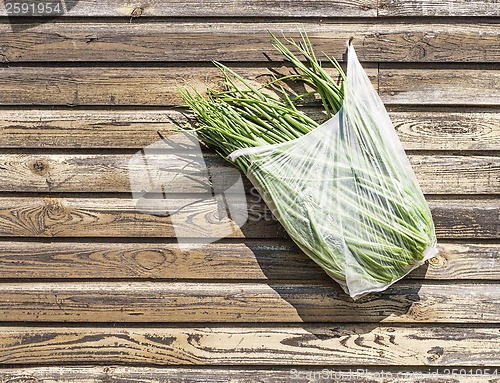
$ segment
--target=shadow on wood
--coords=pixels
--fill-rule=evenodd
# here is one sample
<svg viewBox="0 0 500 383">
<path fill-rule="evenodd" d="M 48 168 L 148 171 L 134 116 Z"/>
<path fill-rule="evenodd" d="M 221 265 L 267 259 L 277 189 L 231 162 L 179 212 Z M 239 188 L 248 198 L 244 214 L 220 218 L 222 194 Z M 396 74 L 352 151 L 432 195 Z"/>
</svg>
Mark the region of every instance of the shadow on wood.
<svg viewBox="0 0 500 383">
<path fill-rule="evenodd" d="M 297 314 L 303 322 L 329 321 L 333 319 L 346 318 L 342 321 L 361 322 L 382 322 L 388 317 L 404 317 L 408 320 L 420 320 L 418 310 L 412 313 L 412 308 L 420 299 L 419 291 L 422 285 L 422 279 L 412 280 L 410 284 L 404 281 L 396 283 L 383 292 L 370 293 L 354 301 L 341 288 L 339 284 L 332 279 L 327 277 L 325 272 L 321 269 L 304 252 L 300 267 L 295 264 L 295 268 L 311 270 L 316 269 L 317 279 L 309 279 L 299 280 L 294 276 L 287 274 L 288 270 L 282 271 L 276 265 L 282 265 L 284 261 L 276 258 L 286 256 L 286 252 L 278 251 L 281 244 L 277 243 L 276 248 L 267 252 L 260 251 L 254 251 L 254 255 L 263 273 L 273 289 L 296 310 Z M 252 209 L 253 204 L 262 204 L 262 199 L 253 187 L 248 197 L 249 215 L 249 221 L 253 219 L 277 221 L 268 207 L 263 212 L 260 208 L 256 217 Z M 427 263 L 419 267 L 419 275 L 425 275 L 428 267 Z M 294 284 L 300 283 L 300 286 L 284 283 L 293 279 Z M 240 228 L 246 237 L 246 224 Z M 300 249 L 296 247 L 292 252 L 301 253 Z M 273 284 L 273 280 L 280 283 Z M 288 249 L 291 243 L 287 243 Z M 257 247 L 253 241 L 253 246 Z"/>
<path fill-rule="evenodd" d="M 136 208 L 143 212 L 171 217 L 176 241 L 181 245 L 191 246 L 192 237 L 197 237 L 199 244 L 222 241 L 237 230 L 246 238 L 254 238 L 253 244 L 258 243 L 260 237 L 255 237 L 255 224 L 267 226 L 271 223 L 275 230 L 280 228 L 270 209 L 262 209 L 264 203 L 256 190 L 243 181 L 240 173 L 235 168 L 233 173 L 214 167 L 207 167 L 213 156 L 211 152 L 202 151 L 193 140 L 186 143 L 174 142 L 160 135 L 162 141 L 141 151 L 139 161 L 132 163 L 136 185 L 130 179 L 134 191 L 144 188 Z M 271 251 L 264 256 L 260 250 L 254 253 L 269 287 L 273 289 L 281 299 L 272 298 L 275 303 L 285 307 L 287 303 L 293 308 L 295 320 L 305 322 L 349 321 L 354 322 L 381 322 L 388 317 L 402 317 L 410 315 L 410 320 L 418 320 L 418 314 L 408 314 L 412 306 L 420 300 L 419 292 L 421 284 L 418 280 L 409 283 L 398 284 L 383 292 L 370 294 L 353 301 L 333 280 L 324 277 L 324 272 L 318 268 L 318 278 L 313 280 L 309 277 L 302 281 L 273 267 L 273 263 L 278 263 L 275 257 L 284 256 L 283 252 Z M 304 254 L 303 261 L 305 269 L 313 266 L 313 261 Z M 262 292 L 262 310 L 267 308 L 269 296 Z M 258 297 L 249 297 L 247 297 L 258 308 Z M 255 313 L 255 320 L 259 321 L 261 314 Z M 188 139 L 181 135 L 180 140 Z"/>
<path fill-rule="evenodd" d="M 260 252 L 255 252 L 255 257 L 263 273 L 269 281 L 272 288 L 287 302 L 295 309 L 302 322 L 314 322 L 329 321 L 333 319 L 354 322 L 383 322 L 389 317 L 396 317 L 406 321 L 413 321 L 426 320 L 421 318 L 418 310 L 412 310 L 421 299 L 420 292 L 423 280 L 412 280 L 410 284 L 404 280 L 396 283 L 384 291 L 365 295 L 355 301 L 347 295 L 333 279 L 325 278 L 326 273 L 318 267 L 317 272 L 319 277 L 315 280 L 308 279 L 300 282 L 299 286 L 280 282 L 290 280 L 291 276 L 276 269 L 273 264 L 281 262 L 275 258 L 284 255 L 279 252 L 270 251 L 267 255 Z M 309 269 L 315 267 L 315 263 L 304 254 L 303 266 Z M 419 272 L 425 275 L 428 265 L 427 263 L 419 267 Z M 273 279 L 281 283 L 272 283 Z"/>
</svg>

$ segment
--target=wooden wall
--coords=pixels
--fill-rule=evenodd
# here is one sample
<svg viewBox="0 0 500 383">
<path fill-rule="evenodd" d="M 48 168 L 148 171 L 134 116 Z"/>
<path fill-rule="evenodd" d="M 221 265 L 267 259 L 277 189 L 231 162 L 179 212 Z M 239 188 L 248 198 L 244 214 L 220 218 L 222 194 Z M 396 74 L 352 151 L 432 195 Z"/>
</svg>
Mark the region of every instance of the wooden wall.
<svg viewBox="0 0 500 383">
<path fill-rule="evenodd" d="M 65 2 L 66 14 L 56 19 L 9 17 L 0 10 L 0 382 L 58 383 L 163 382 L 416 382 L 415 373 L 422 373 L 419 382 L 500 382 L 500 275 L 500 69 L 499 3 L 495 0 L 301 0 L 289 1 L 267 0 L 82 0 Z M 431 206 L 439 238 L 440 254 L 390 289 L 354 303 L 290 242 L 275 220 L 254 221 L 220 241 L 192 251 L 181 250 L 175 242 L 171 218 L 144 214 L 134 209 L 127 172 L 128 161 L 137 150 L 158 140 L 157 130 L 167 135 L 176 130 L 168 118 L 179 118 L 181 102 L 175 87 L 187 80 L 201 89 L 220 80 L 210 60 L 224 61 L 253 79 L 283 65 L 271 46 L 267 31 L 294 36 L 306 30 L 317 47 L 343 61 L 346 39 L 353 37 L 357 52 L 386 105 Z M 210 167 L 229 166 L 214 154 L 208 154 Z M 342 376 L 320 375 L 322 368 L 347 372 Z M 200 210 L 193 217 L 204 225 L 206 212 Z M 258 201 L 251 208 L 261 214 L 267 208 Z M 466 374 L 449 376 L 450 368 L 465 369 Z M 348 370 L 367 369 L 354 379 Z"/>
</svg>

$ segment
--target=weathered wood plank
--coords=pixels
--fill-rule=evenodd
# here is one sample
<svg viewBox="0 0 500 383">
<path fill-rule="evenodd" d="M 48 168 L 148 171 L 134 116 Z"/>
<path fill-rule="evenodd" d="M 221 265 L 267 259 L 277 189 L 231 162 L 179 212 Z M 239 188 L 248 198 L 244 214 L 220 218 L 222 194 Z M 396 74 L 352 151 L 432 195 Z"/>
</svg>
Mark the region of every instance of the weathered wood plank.
<svg viewBox="0 0 500 383">
<path fill-rule="evenodd" d="M 193 245 L 190 250 L 181 249 L 177 244 L 163 243 L 33 242 L 0 241 L 0 279 L 30 279 L 34 278 L 47 279 L 72 279 L 76 278 L 99 279 L 164 279 L 171 278 L 204 280 L 208 279 L 269 280 L 323 280 L 329 278 L 315 263 L 293 245 L 291 241 L 275 241 L 217 244 Z M 411 279 L 424 278 L 430 280 L 500 280 L 500 245 L 492 244 L 456 244 L 443 242 L 439 244 L 439 254 L 429 262 L 429 266 L 416 269 L 406 278 Z"/>
<path fill-rule="evenodd" d="M 411 278 L 424 277 L 427 279 L 453 279 L 457 280 L 462 279 L 494 279 L 498 280 L 500 275 L 500 245 L 458 244 L 438 243 L 439 253 L 429 261 L 429 267 L 416 269 L 409 277 Z"/>
<path fill-rule="evenodd" d="M 213 201 L 209 199 L 200 202 L 196 199 L 168 200 L 170 204 L 178 203 L 181 210 L 177 212 L 174 223 L 170 216 L 149 214 L 138 208 L 135 201 L 128 199 L 106 198 L 59 198 L 1 197 L 0 202 L 0 234 L 8 236 L 83 237 L 89 236 L 148 237 L 171 237 L 175 235 L 174 225 L 182 225 L 189 221 L 186 231 L 194 234 L 187 237 L 213 238 L 218 237 L 243 238 L 280 238 L 285 235 L 283 229 L 275 220 L 265 205 L 256 198 L 252 201 L 248 201 L 247 209 L 249 217 L 248 221 L 243 227 L 239 228 L 225 216 L 219 216 Z M 438 235 L 444 238 L 498 238 L 500 229 L 498 223 L 499 209 L 498 200 L 430 200 Z M 161 207 L 164 200 L 154 207 Z M 176 237 L 184 237 L 178 233 Z"/>
<path fill-rule="evenodd" d="M 293 6 L 285 5 L 282 1 L 274 0 L 259 0 L 248 2 L 241 0 L 205 0 L 194 3 L 186 0 L 146 0 L 136 4 L 122 0 L 112 0 L 104 2 L 99 2 L 95 0 L 81 0 L 66 4 L 66 8 L 62 16 L 83 17 L 125 17 L 130 18 L 133 14 L 137 17 L 292 17 L 296 18 L 309 17 L 367 17 L 382 16 L 450 16 L 485 17 L 499 16 L 500 12 L 495 0 L 451 0 L 436 2 L 425 0 L 414 1 L 406 0 L 381 0 L 378 4 L 373 0 L 337 1 L 318 1 L 306 0 L 294 1 Z M 7 16 L 4 4 L 0 4 L 0 16 Z"/>
<path fill-rule="evenodd" d="M 179 112 L 166 109 L 150 111 L 145 110 L 129 111 L 99 110 L 31 110 L 0 110 L 0 148 L 141 148 L 157 141 L 159 137 L 157 131 L 166 136 L 177 133 L 176 126 L 170 123 L 170 118 L 180 122 L 185 120 Z M 452 111 L 389 111 L 393 123 L 406 150 L 472 150 L 476 151 L 500 149 L 500 113 L 494 109 L 487 109 L 481 112 L 472 112 L 456 109 Z M 307 110 L 318 122 L 324 119 L 319 110 Z"/>
<path fill-rule="evenodd" d="M 421 156 L 413 155 L 409 157 L 413 168 L 418 178 L 424 193 L 449 194 L 465 194 L 469 192 L 478 194 L 489 193 L 500 193 L 500 157 L 462 156 Z"/>
<path fill-rule="evenodd" d="M 346 49 L 346 41 L 352 37 L 360 59 L 364 61 L 383 62 L 500 62 L 500 49 L 497 42 L 500 37 L 498 24 L 485 22 L 444 24 L 432 24 L 416 21 L 412 23 L 367 21 L 362 23 L 329 22 L 272 23 L 254 22 L 250 23 L 220 22 L 215 24 L 206 22 L 148 23 L 130 23 L 126 20 L 122 23 L 42 23 L 27 29 L 12 30 L 9 24 L 0 24 L 0 44 L 2 48 L 1 60 L 5 62 L 54 61 L 62 62 L 85 61 L 125 62 L 164 61 L 185 62 L 218 60 L 223 61 L 263 61 L 268 58 L 281 61 L 283 57 L 274 49 L 268 32 L 300 39 L 299 31 L 306 31 L 317 51 L 342 59 Z"/>
<path fill-rule="evenodd" d="M 164 144 L 162 153 L 148 155 L 139 165 L 131 163 L 133 154 L 0 154 L 0 191 L 21 192 L 139 192 L 146 187 L 146 182 L 131 183 L 130 174 L 139 170 L 158 182 L 158 190 L 148 189 L 149 192 L 165 192 L 185 194 L 190 193 L 209 193 L 212 186 L 221 190 L 226 190 L 230 185 L 230 172 L 235 172 L 227 161 L 215 154 L 207 153 L 203 156 L 189 153 L 175 154 Z M 493 194 L 500 193 L 500 157 L 490 156 L 410 155 L 409 159 L 425 194 Z M 207 178 L 208 174 L 219 174 L 212 185 Z M 157 170 L 163 166 L 163 171 Z M 190 165 L 187 160 L 193 161 Z"/>
<path fill-rule="evenodd" d="M 227 215 L 225 211 L 219 212 L 217 201 L 211 198 L 206 198 L 201 201 L 197 198 L 177 200 L 169 200 L 170 208 L 165 207 L 160 216 L 157 212 L 165 200 L 159 202 L 152 213 L 132 199 L 116 198 L 104 198 L 0 197 L 0 235 L 11 236 L 78 237 L 98 236 L 123 237 L 155 237 L 178 238 L 184 236 L 174 230 L 186 227 L 186 238 L 242 238 L 246 236 L 267 237 L 284 237 L 284 231 L 261 201 L 241 206 L 241 211 L 248 211 L 251 216 L 243 228 L 239 228 Z M 182 209 L 176 213 L 174 218 L 166 213 Z"/>
<path fill-rule="evenodd" d="M 261 328 L 257 327 L 150 328 L 142 329 L 57 328 L 9 327 L 0 329 L 0 364 L 89 363 L 145 363 L 153 365 L 227 365 L 241 366 L 250 365 L 317 365 L 342 366 L 357 365 L 362 360 L 364 366 L 384 365 L 407 366 L 498 366 L 498 351 L 500 344 L 497 328 L 433 327 L 411 327 L 401 328 L 367 325 L 323 326 Z"/>
<path fill-rule="evenodd" d="M 480 238 L 482 235 L 476 236 L 473 233 L 477 231 L 474 227 L 478 225 L 488 227 L 491 238 L 500 236 L 500 206 L 495 207 L 495 203 L 491 204 L 485 201 L 481 204 L 475 206 L 466 200 L 460 201 L 443 201 L 440 203 L 437 201 L 428 201 L 431 208 L 434 221 L 437 225 L 436 232 L 438 236 L 454 238 Z M 483 215 L 488 218 L 482 222 L 478 219 L 478 215 Z M 500 202 L 497 198 L 496 203 Z"/>
<path fill-rule="evenodd" d="M 188 83 L 200 92 L 205 92 L 207 87 L 216 87 L 222 79 L 220 72 L 213 65 L 192 67 L 178 66 L 171 64 L 160 67 L 121 66 L 79 67 L 51 67 L 43 71 L 44 75 L 40 76 L 41 67 L 0 67 L 0 105 L 68 105 L 72 106 L 85 105 L 99 105 L 176 106 L 184 104 L 176 88 Z M 288 68 L 277 64 L 267 66 L 253 67 L 248 64 L 232 67 L 239 74 L 256 83 L 266 83 L 272 80 L 269 69 L 290 73 Z M 376 87 L 378 70 L 375 65 L 366 65 L 365 69 Z"/>
<path fill-rule="evenodd" d="M 164 109 L 152 111 L 145 110 L 129 111 L 103 110 L 42 110 L 0 110 L 0 148 L 141 148 L 159 140 L 158 130 L 165 136 L 178 133 L 177 127 L 171 123 L 170 118 L 180 122 L 185 120 L 180 112 Z M 486 128 L 491 125 L 485 120 Z"/>
<path fill-rule="evenodd" d="M 415 383 L 416 379 L 421 383 L 498 383 L 498 369 L 481 367 L 455 368 L 404 367 L 393 367 L 389 366 L 356 368 L 350 367 L 343 368 L 299 367 L 293 365 L 288 367 L 274 367 L 270 369 L 235 368 L 213 367 L 148 367 L 116 366 L 87 366 L 81 367 L 55 366 L 12 368 L 0 369 L 0 382 L 7 383 L 127 383 L 203 383 L 239 382 L 254 383 L 270 382 L 277 383 L 288 383 L 292 380 L 298 383 L 311 383 L 312 378 L 314 382 L 323 383 L 349 383 L 353 381 L 360 383 Z"/>
<path fill-rule="evenodd" d="M 391 68 L 385 64 L 381 64 L 379 75 L 379 93 L 385 102 L 391 104 L 420 104 L 424 103 L 428 105 L 445 104 L 478 105 L 500 105 L 500 70 L 462 69 L 411 69 Z"/>
<path fill-rule="evenodd" d="M 500 323 L 500 293 L 499 284 L 468 283 L 438 284 L 427 282 L 399 282 L 383 292 L 368 295 L 355 302 L 345 294 L 334 280 L 326 280 L 320 283 L 295 284 L 283 283 L 249 283 L 133 282 L 61 282 L 39 283 L 0 283 L 0 318 L 4 321 L 61 322 L 178 322 L 341 322 L 440 323 Z"/>
<path fill-rule="evenodd" d="M 377 15 L 377 2 L 373 0 L 313 0 L 296 0 L 292 3 L 284 3 L 278 0 L 255 0 L 251 2 L 240 0 L 198 0 L 194 2 L 186 0 L 143 0 L 139 2 L 132 2 L 124 0 L 113 0 L 102 2 L 95 0 L 81 0 L 65 3 L 66 9 L 63 16 L 94 17 L 115 17 L 124 16 L 129 20 L 132 14 L 144 17 L 267 17 L 275 16 L 282 17 L 351 17 L 368 16 L 372 17 Z M 7 15 L 3 3 L 0 7 L 0 16 Z"/>
<path fill-rule="evenodd" d="M 179 209 L 176 214 L 174 223 L 171 216 L 149 214 L 137 208 L 134 200 L 122 198 L 26 197 L 0 197 L 0 236 L 29 237 L 37 236 L 44 237 L 154 237 L 171 238 L 176 235 L 173 225 L 186 231 L 177 231 L 177 238 L 284 238 L 285 234 L 283 229 L 272 216 L 264 204 L 256 199 L 249 201 L 246 207 L 238 205 L 242 212 L 248 211 L 249 219 L 241 228 L 219 211 L 216 204 L 210 199 L 194 203 L 197 199 L 168 200 L 172 209 L 177 208 L 173 203 L 178 203 Z M 499 200 L 450 200 L 428 199 L 433 215 L 437 233 L 440 238 L 500 238 L 500 228 L 499 224 L 500 204 Z M 154 206 L 160 208 L 163 201 Z M 182 235 L 190 232 L 193 235 Z"/>
<path fill-rule="evenodd" d="M 416 112 L 400 111 L 389 112 L 392 121 L 406 150 L 500 150 L 500 113 L 494 112 L 446 112 L 420 111 Z"/>
<path fill-rule="evenodd" d="M 500 16 L 500 8 L 496 0 L 447 0 L 443 1 L 421 0 L 379 0 L 378 5 L 378 16 L 444 16 L 489 17 Z"/>
<path fill-rule="evenodd" d="M 217 69 L 210 67 L 178 67 L 170 65 L 162 68 L 156 67 L 52 67 L 40 77 L 40 68 L 30 67 L 8 67 L 0 68 L 0 105 L 125 105 L 174 106 L 182 103 L 175 86 L 188 82 L 203 93 L 207 86 L 215 86 L 221 79 Z M 426 104 L 499 105 L 500 95 L 500 71 L 492 69 L 412 69 L 392 68 L 381 65 L 380 92 L 385 104 Z M 233 66 L 243 76 L 265 82 L 269 79 L 267 69 L 260 67 L 237 68 Z M 376 84 L 377 69 L 366 65 L 365 68 Z"/>
</svg>

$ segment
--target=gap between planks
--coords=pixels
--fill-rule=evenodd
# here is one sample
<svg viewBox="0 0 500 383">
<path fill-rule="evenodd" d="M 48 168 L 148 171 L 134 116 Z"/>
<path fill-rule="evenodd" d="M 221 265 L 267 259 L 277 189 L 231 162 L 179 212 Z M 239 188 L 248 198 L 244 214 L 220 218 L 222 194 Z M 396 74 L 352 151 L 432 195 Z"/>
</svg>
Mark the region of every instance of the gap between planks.
<svg viewBox="0 0 500 383">
<path fill-rule="evenodd" d="M 121 17 L 126 20 L 130 20 L 133 12 L 135 17 L 133 21 L 138 22 L 141 18 L 162 17 L 176 18 L 181 17 L 195 17 L 199 19 L 209 19 L 215 17 L 233 17 L 268 18 L 272 17 L 287 18 L 301 18 L 316 17 L 320 18 L 337 17 L 357 17 L 394 16 L 431 17 L 440 16 L 457 18 L 462 17 L 472 18 L 492 16 L 500 16 L 500 12 L 494 2 L 486 0 L 448 0 L 444 2 L 431 2 L 424 0 L 360 0 L 347 2 L 343 0 L 323 1 L 315 1 L 309 0 L 298 2 L 292 7 L 284 5 L 282 1 L 274 0 L 254 0 L 251 4 L 243 0 L 224 0 L 212 1 L 202 0 L 195 2 L 184 0 L 170 0 L 142 1 L 139 11 L 136 4 L 125 2 L 121 0 L 109 0 L 104 3 L 94 0 L 81 0 L 77 3 L 67 6 L 63 18 L 72 18 L 79 17 L 86 19 L 90 18 Z M 2 7 L 1 15 L 7 15 Z"/>
<path fill-rule="evenodd" d="M 199 383 L 201 378 L 206 383 L 234 382 L 243 381 L 247 383 L 261 383 L 267 381 L 277 383 L 289 383 L 291 378 L 298 383 L 310 383 L 312 378 L 316 383 L 331 383 L 333 378 L 337 383 L 351 383 L 355 378 L 357 383 L 415 383 L 415 378 L 420 383 L 433 383 L 449 380 L 453 368 L 433 368 L 420 366 L 404 367 L 395 367 L 387 366 L 369 367 L 362 365 L 337 366 L 329 368 L 291 365 L 287 367 L 251 366 L 252 367 L 232 366 L 168 367 L 128 366 L 105 365 L 101 366 L 92 365 L 78 366 L 73 363 L 69 366 L 30 366 L 24 365 L 0 367 L 0 382 L 5 383 L 23 382 L 27 383 L 33 381 L 39 383 L 65 383 L 69 380 L 74 383 L 110 383 L 114 382 L 127 383 L 157 383 L 161 382 L 176 383 Z M 453 383 L 497 383 L 498 368 L 453 366 L 457 373 L 453 375 Z"/>
</svg>

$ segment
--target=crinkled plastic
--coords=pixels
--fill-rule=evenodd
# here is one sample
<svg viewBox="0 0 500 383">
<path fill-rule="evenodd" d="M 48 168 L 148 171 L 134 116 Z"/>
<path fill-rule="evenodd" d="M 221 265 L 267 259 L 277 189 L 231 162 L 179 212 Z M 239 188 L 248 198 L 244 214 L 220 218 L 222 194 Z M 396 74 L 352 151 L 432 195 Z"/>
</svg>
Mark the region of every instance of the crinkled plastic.
<svg viewBox="0 0 500 383">
<path fill-rule="evenodd" d="M 337 114 L 307 135 L 286 143 L 238 150 L 230 154 L 231 161 L 243 155 L 250 163 L 247 175 L 289 235 L 303 251 L 324 269 L 354 299 L 367 293 L 384 290 L 437 253 L 435 231 L 430 211 L 386 110 L 358 60 L 352 44 L 348 49 L 348 61 L 344 105 Z"/>
</svg>

